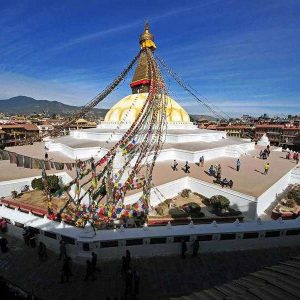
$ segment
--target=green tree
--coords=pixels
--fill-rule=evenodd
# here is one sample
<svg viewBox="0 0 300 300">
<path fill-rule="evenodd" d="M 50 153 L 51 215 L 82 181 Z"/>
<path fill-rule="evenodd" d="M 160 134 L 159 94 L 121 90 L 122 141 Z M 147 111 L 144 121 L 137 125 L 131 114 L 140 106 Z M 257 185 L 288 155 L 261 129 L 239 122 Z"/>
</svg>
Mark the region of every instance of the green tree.
<svg viewBox="0 0 300 300">
<path fill-rule="evenodd" d="M 228 208 L 230 204 L 230 200 L 225 197 L 221 195 L 215 195 L 210 198 L 209 202 L 215 212 L 221 212 L 222 209 L 228 209 Z"/>
</svg>

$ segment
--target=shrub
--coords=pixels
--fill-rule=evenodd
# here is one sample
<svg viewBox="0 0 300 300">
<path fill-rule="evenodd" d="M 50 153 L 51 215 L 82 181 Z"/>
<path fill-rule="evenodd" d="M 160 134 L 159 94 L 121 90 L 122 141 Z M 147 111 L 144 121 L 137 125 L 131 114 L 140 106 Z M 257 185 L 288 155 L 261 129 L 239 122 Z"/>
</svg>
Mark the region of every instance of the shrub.
<svg viewBox="0 0 300 300">
<path fill-rule="evenodd" d="M 11 191 L 11 196 L 13 199 L 17 198 L 18 194 L 17 191 L 13 190 L 15 191 Z"/>
<path fill-rule="evenodd" d="M 187 212 L 185 211 L 181 208 L 175 207 L 177 208 L 172 208 L 169 210 L 169 214 L 170 214 L 172 218 L 187 218 L 188 216 Z"/>
<path fill-rule="evenodd" d="M 42 181 L 42 179 L 40 178 L 34 178 L 31 183 L 32 188 L 35 189 L 39 190 L 43 190 L 44 188 Z"/>
<path fill-rule="evenodd" d="M 191 190 L 189 189 L 183 189 L 180 195 L 184 198 L 188 198 L 191 192 Z"/>
<path fill-rule="evenodd" d="M 55 175 L 49 175 L 51 176 L 47 176 L 48 183 L 49 187 L 51 193 L 55 193 L 56 192 L 60 189 L 59 182 L 59 177 Z M 32 180 L 31 185 L 33 189 L 42 190 L 44 190 L 43 178 L 36 178 Z"/>
<path fill-rule="evenodd" d="M 189 214 L 195 213 L 199 213 L 201 211 L 201 207 L 197 203 L 193 202 L 189 202 L 189 203 L 183 205 L 182 208 L 185 211 Z"/>
<path fill-rule="evenodd" d="M 285 206 L 292 208 L 295 206 L 295 201 L 293 199 L 289 199 L 289 197 L 286 201 Z"/>
<path fill-rule="evenodd" d="M 214 195 L 216 196 L 212 196 L 209 200 L 209 202 L 212 207 L 214 211 L 219 212 L 223 209 L 227 209 L 229 207 L 230 201 L 225 197 L 221 195 Z"/>
</svg>

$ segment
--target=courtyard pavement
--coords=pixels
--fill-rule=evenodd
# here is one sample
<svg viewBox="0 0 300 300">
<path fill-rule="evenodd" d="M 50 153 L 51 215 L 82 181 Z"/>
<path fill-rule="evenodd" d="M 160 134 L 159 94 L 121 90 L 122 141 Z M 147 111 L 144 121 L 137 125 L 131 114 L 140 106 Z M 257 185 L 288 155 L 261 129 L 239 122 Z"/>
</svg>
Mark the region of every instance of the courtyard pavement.
<svg viewBox="0 0 300 300">
<path fill-rule="evenodd" d="M 201 245 L 199 257 L 194 258 L 189 255 L 185 260 L 179 257 L 159 257 L 138 259 L 133 257 L 133 267 L 137 269 L 141 277 L 140 286 L 140 295 L 138 299 L 153 300 L 166 299 L 183 295 L 188 295 L 193 292 L 219 285 L 258 270 L 266 266 L 270 266 L 300 254 L 300 247 L 286 248 L 279 248 L 201 255 Z M 1 275 L 27 291 L 32 291 L 38 296 L 45 300 L 51 299 L 78 300 L 84 299 L 97 300 L 105 299 L 109 296 L 113 299 L 120 299 L 124 291 L 124 281 L 121 276 L 121 261 L 102 262 L 98 256 L 98 266 L 101 270 L 95 281 L 83 281 L 85 273 L 85 267 L 72 262 L 73 275 L 68 283 L 60 284 L 61 264 L 57 255 L 48 251 L 48 260 L 44 262 L 38 261 L 37 250 L 24 245 L 23 241 L 6 235 L 9 242 L 10 251 L 4 254 L 0 252 L 0 265 Z"/>
</svg>

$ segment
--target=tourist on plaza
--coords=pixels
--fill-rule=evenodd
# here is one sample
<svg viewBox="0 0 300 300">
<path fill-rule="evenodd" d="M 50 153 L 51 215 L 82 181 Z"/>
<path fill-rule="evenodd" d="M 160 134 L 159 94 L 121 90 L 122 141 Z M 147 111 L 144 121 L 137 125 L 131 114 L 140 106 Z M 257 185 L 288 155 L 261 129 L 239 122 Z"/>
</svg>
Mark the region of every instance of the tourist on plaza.
<svg viewBox="0 0 300 300">
<path fill-rule="evenodd" d="M 59 252 L 60 250 L 59 259 L 59 260 L 63 259 L 67 257 L 67 252 L 65 243 L 62 239 L 60 242 Z"/>
<path fill-rule="evenodd" d="M 64 281 L 68 282 L 69 280 L 69 278 L 72 274 L 69 262 L 69 259 L 68 258 L 64 258 L 63 260 L 62 271 L 61 279 L 61 283 L 64 283 Z"/>
<path fill-rule="evenodd" d="M 239 158 L 236 163 L 236 170 L 239 171 L 240 170 L 240 166 L 241 164 Z"/>
<path fill-rule="evenodd" d="M 213 166 L 214 165 L 211 165 L 208 171 L 209 175 L 214 176 L 215 174 L 215 170 Z"/>
<path fill-rule="evenodd" d="M 45 160 L 48 160 L 48 153 L 46 151 L 45 156 Z"/>
<path fill-rule="evenodd" d="M 218 183 L 221 179 L 221 176 L 222 172 L 221 165 L 219 164 L 217 165 L 216 174 L 217 181 Z"/>
<path fill-rule="evenodd" d="M 175 160 L 174 159 L 173 166 L 172 167 L 173 171 L 178 171 L 177 167 L 178 165 L 177 161 Z"/>
<path fill-rule="evenodd" d="M 199 242 L 196 238 L 195 240 L 192 244 L 192 253 L 194 254 L 192 254 L 195 258 L 198 254 L 198 253 L 200 246 Z"/>
<path fill-rule="evenodd" d="M 230 179 L 228 183 L 228 185 L 231 189 L 233 186 L 233 181 Z"/>
<path fill-rule="evenodd" d="M 47 260 L 47 252 L 46 245 L 42 242 L 40 242 L 39 245 L 38 254 L 40 261 L 43 261 Z"/>
<path fill-rule="evenodd" d="M 139 293 L 140 277 L 139 272 L 138 274 L 137 270 L 134 270 L 133 273 L 134 290 L 134 299 L 137 299 Z"/>
<path fill-rule="evenodd" d="M 95 273 L 95 271 L 90 260 L 87 260 L 86 263 L 86 274 L 84 280 L 85 281 L 87 281 L 91 276 L 92 280 L 96 280 Z"/>
<path fill-rule="evenodd" d="M 187 245 L 184 239 L 182 239 L 181 244 L 181 257 L 183 258 L 187 257 L 184 255 L 186 255 L 187 249 Z"/>
<path fill-rule="evenodd" d="M 186 163 L 184 167 L 184 172 L 186 173 L 190 173 L 189 168 L 190 170 L 190 166 L 188 165 L 188 161 L 186 161 Z"/>
<path fill-rule="evenodd" d="M 227 178 L 224 178 L 221 182 L 222 189 L 225 185 L 226 188 L 229 184 L 229 180 L 228 182 Z"/>
<path fill-rule="evenodd" d="M 268 163 L 267 162 L 264 166 L 264 175 L 267 175 L 270 168 L 270 164 Z"/>
<path fill-rule="evenodd" d="M 260 153 L 259 156 L 261 160 L 263 157 L 263 150 L 260 150 Z"/>
<path fill-rule="evenodd" d="M 5 253 L 9 251 L 7 250 L 9 250 L 7 246 L 8 242 L 6 238 L 2 237 L 0 237 L 0 248 L 2 253 Z"/>
<path fill-rule="evenodd" d="M 299 153 L 297 153 L 295 160 L 296 160 L 296 164 L 299 164 Z"/>
<path fill-rule="evenodd" d="M 203 167 L 204 165 L 204 156 L 201 156 L 199 160 L 199 166 Z"/>
</svg>

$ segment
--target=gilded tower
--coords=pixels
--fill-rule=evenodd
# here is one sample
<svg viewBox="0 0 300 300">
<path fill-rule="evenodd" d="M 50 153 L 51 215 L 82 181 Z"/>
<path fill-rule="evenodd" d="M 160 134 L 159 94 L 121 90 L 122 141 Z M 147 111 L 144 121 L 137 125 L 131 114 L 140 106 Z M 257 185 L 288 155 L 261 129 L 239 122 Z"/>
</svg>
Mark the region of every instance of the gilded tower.
<svg viewBox="0 0 300 300">
<path fill-rule="evenodd" d="M 148 96 L 150 86 L 151 76 L 148 66 L 148 60 L 145 51 L 142 51 L 132 80 L 130 86 L 132 90 L 132 94 L 129 95 L 122 99 L 112 107 L 106 115 L 104 122 L 112 124 L 119 124 L 126 119 L 126 123 L 133 123 L 140 112 Z M 182 124 L 179 126 L 186 126 L 186 124 L 190 124 L 190 119 L 188 114 L 175 100 L 168 96 L 167 95 L 168 102 L 166 110 L 167 118 L 169 124 Z M 150 33 L 149 24 L 146 22 L 144 32 L 140 35 L 139 42 L 141 49 L 147 48 L 155 52 L 156 47 L 153 34 Z"/>
<path fill-rule="evenodd" d="M 149 70 L 147 57 L 145 52 L 142 52 L 136 69 L 132 80 L 130 84 L 130 86 L 132 90 L 132 94 L 143 93 L 147 93 L 149 92 L 150 80 L 151 79 Z M 148 22 L 146 22 L 144 31 L 140 36 L 139 42 L 140 44 L 141 49 L 142 49 L 148 48 L 155 52 L 156 46 L 154 42 L 154 36 L 150 32 L 149 26 Z"/>
</svg>

